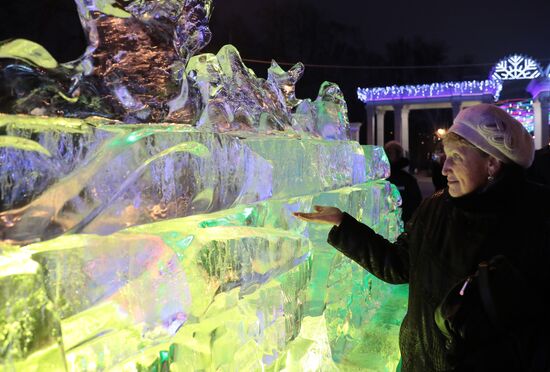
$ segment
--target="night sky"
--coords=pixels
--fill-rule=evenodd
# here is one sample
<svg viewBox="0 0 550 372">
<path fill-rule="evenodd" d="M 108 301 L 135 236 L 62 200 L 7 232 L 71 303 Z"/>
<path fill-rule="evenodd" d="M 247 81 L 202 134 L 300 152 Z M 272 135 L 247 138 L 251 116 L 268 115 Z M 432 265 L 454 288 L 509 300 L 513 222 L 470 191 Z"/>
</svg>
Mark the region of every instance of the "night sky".
<svg viewBox="0 0 550 372">
<path fill-rule="evenodd" d="M 294 63 L 300 61 L 306 63 L 306 73 L 296 88 L 299 98 L 315 98 L 319 87 L 325 79 L 338 83 L 346 96 L 351 121 L 364 121 L 364 111 L 355 94 L 356 87 L 427 83 L 440 81 L 487 78 L 493 64 L 505 56 L 514 53 L 531 55 L 545 66 L 550 62 L 550 0 L 539 0 L 522 2 L 465 0 L 456 1 L 434 0 L 415 1 L 395 0 L 391 1 L 263 0 L 217 0 L 211 22 L 213 39 L 205 51 L 216 52 L 223 44 L 232 43 L 237 47 L 244 59 L 271 60 Z M 81 56 L 85 43 L 73 0 L 0 0 L 0 40 L 22 36 L 43 44 L 61 63 Z M 446 113 L 428 112 L 411 117 L 419 131 L 428 133 L 438 126 L 447 125 L 451 119 Z M 268 65 L 256 62 L 245 62 L 260 76 L 265 76 Z M 308 64 L 348 66 L 371 66 L 364 69 L 307 67 Z M 437 68 L 410 68 L 429 65 Z"/>
<path fill-rule="evenodd" d="M 449 47 L 450 57 L 457 58 L 463 55 L 474 55 L 477 62 L 493 62 L 510 53 L 525 53 L 537 58 L 550 58 L 549 36 L 550 26 L 548 19 L 550 12 L 550 1 L 544 0 L 513 1 L 475 0 L 428 0 L 416 1 L 394 0 L 392 1 L 357 1 L 358 5 L 337 8 L 329 6 L 330 1 L 318 1 L 322 10 L 328 14 L 332 14 L 341 20 L 359 25 L 367 43 L 375 50 L 380 50 L 387 42 L 402 36 L 417 35 L 427 39 L 443 40 Z M 350 0 L 336 3 L 352 3 Z"/>
<path fill-rule="evenodd" d="M 314 1 L 294 0 L 294 2 L 307 4 L 319 11 L 321 18 L 358 27 L 366 45 L 373 51 L 382 52 L 386 43 L 399 38 L 419 36 L 428 40 L 442 40 L 449 46 L 449 59 L 457 59 L 464 55 L 473 55 L 477 62 L 493 62 L 510 53 L 525 53 L 537 58 L 550 58 L 549 36 L 550 32 L 550 1 L 545 0 L 515 1 L 473 0 L 428 0 L 356 1 L 342 0 L 338 1 L 318 0 Z M 216 3 L 218 13 L 231 13 L 236 9 L 245 9 L 246 18 L 261 31 L 262 25 L 254 21 L 255 16 L 266 2 L 255 0 L 227 0 Z M 318 63 L 330 63 L 330 61 L 314 61 Z M 361 64 L 361 61 L 350 61 L 350 63 Z M 283 4 L 286 1 L 270 1 Z"/>
<path fill-rule="evenodd" d="M 255 33 L 263 35 L 268 39 L 276 39 L 275 30 L 266 26 L 266 16 L 261 12 L 271 4 L 280 7 L 279 16 L 294 20 L 304 17 L 306 12 L 315 13 L 319 21 L 334 22 L 355 28 L 358 34 L 367 50 L 377 53 L 383 53 L 387 43 L 398 39 L 419 37 L 427 41 L 441 41 L 447 46 L 447 63 L 454 63 L 467 56 L 477 63 L 492 63 L 509 53 L 524 53 L 550 63 L 550 21 L 550 0 L 512 1 L 463 0 L 457 1 L 431 0 L 416 1 L 406 0 L 378 1 L 278 0 L 216 0 L 213 21 L 225 17 L 225 23 L 237 17 L 239 22 L 232 27 L 235 33 L 241 29 L 253 29 Z M 63 58 L 79 56 L 78 43 L 74 40 L 79 38 L 78 22 L 73 0 L 1 0 L 0 5 L 0 40 L 20 35 L 32 38 L 51 47 L 53 54 Z M 262 48 L 263 53 L 244 57 L 264 59 L 278 58 L 275 49 L 271 55 L 268 48 Z M 215 30 L 214 39 L 225 39 L 224 30 Z M 332 64 L 331 60 L 320 60 L 305 63 Z M 349 64 L 364 65 L 364 60 L 348 60 Z M 316 48 L 324 48 L 320 38 Z"/>
</svg>

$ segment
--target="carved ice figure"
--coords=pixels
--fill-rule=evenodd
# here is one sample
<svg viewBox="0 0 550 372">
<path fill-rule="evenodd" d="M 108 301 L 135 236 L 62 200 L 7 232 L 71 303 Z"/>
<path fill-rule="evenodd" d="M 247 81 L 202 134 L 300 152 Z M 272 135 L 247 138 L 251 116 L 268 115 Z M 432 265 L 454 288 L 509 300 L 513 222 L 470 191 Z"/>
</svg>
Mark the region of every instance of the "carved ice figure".
<svg viewBox="0 0 550 372">
<path fill-rule="evenodd" d="M 196 126 L 222 132 L 233 130 L 281 130 L 290 129 L 292 124 L 290 109 L 286 102 L 285 96 L 274 80 L 257 78 L 254 72 L 245 66 L 236 48 L 231 45 L 225 45 L 216 55 L 210 54 L 203 54 L 191 58 L 187 67 L 187 73 L 195 78 L 200 91 L 205 108 Z"/>
<path fill-rule="evenodd" d="M 187 67 L 187 74 L 194 77 L 202 97 L 202 103 L 205 108 L 197 124 L 200 128 L 221 132 L 240 130 L 257 130 L 264 131 L 293 129 L 326 139 L 347 139 L 347 129 L 349 125 L 347 114 L 347 106 L 340 88 L 334 83 L 325 82 L 321 87 L 317 98 L 313 103 L 310 99 L 300 100 L 295 97 L 295 84 L 303 74 L 304 66 L 300 62 L 285 72 L 274 60 L 268 71 L 268 80 L 257 78 L 253 71 L 245 66 L 236 48 L 227 44 L 216 54 L 202 54 L 191 58 Z"/>
<path fill-rule="evenodd" d="M 295 127 L 299 130 L 313 134 L 325 139 L 331 139 L 344 140 L 348 139 L 349 120 L 347 113 L 347 106 L 343 94 L 337 84 L 328 82 L 324 82 L 319 91 L 317 99 L 313 102 L 309 99 L 303 100 L 298 106 L 293 116 Z"/>
<path fill-rule="evenodd" d="M 305 66 L 301 63 L 298 63 L 286 72 L 273 60 L 271 66 L 268 70 L 268 80 L 276 84 L 283 94 L 285 98 L 286 105 L 290 108 L 294 108 L 300 104 L 301 100 L 296 98 L 295 93 L 295 86 L 297 82 L 303 75 Z"/>
<path fill-rule="evenodd" d="M 19 64 L 9 64 L 3 68 L 2 82 L 12 99 L 1 102 L 1 110 L 13 113 L 32 113 L 56 116 L 74 116 L 83 117 L 95 114 L 131 122 L 150 122 L 175 121 L 192 123 L 199 115 L 202 107 L 193 93 L 193 83 L 185 75 L 185 65 L 190 57 L 209 42 L 211 37 L 208 22 L 211 12 L 211 0 L 166 0 L 162 1 L 76 0 L 79 13 L 89 44 L 83 56 L 78 60 L 61 65 L 54 62 L 47 65 L 35 64 L 31 67 Z"/>
<path fill-rule="evenodd" d="M 185 66 L 189 58 L 208 43 L 211 38 L 208 22 L 211 12 L 211 0 L 193 0 L 131 1 L 77 0 L 79 14 L 90 42 L 88 49 L 82 59 L 83 75 L 96 77 L 103 81 L 107 90 L 107 100 L 111 101 L 116 113 L 127 121 L 170 121 L 193 122 L 201 108 L 193 99 L 194 95 L 189 93 L 192 84 L 185 75 Z"/>
<path fill-rule="evenodd" d="M 347 139 L 347 133 L 349 125 L 347 106 L 343 93 L 337 84 L 329 82 L 324 82 L 320 88 L 318 96 L 315 102 L 317 109 L 317 113 L 316 128 L 318 133 L 325 139 L 336 139 L 343 140 Z"/>
<path fill-rule="evenodd" d="M 236 48 L 230 45 L 223 46 L 218 53 L 192 56 L 210 41 L 211 35 L 208 24 L 212 9 L 212 0 L 75 0 L 89 45 L 81 58 L 61 65 L 40 45 L 26 40 L 17 40 L 0 43 L 0 112 L 85 118 L 93 115 L 121 120 L 126 123 L 169 122 L 185 123 L 215 131 L 248 131 L 297 130 L 327 139 L 346 139 L 347 109 L 340 90 L 334 83 L 324 83 L 312 108 L 310 102 L 300 106 L 301 101 L 295 97 L 295 85 L 303 74 L 304 66 L 300 62 L 286 72 L 273 60 L 266 79 L 258 78 L 243 62 Z"/>
</svg>

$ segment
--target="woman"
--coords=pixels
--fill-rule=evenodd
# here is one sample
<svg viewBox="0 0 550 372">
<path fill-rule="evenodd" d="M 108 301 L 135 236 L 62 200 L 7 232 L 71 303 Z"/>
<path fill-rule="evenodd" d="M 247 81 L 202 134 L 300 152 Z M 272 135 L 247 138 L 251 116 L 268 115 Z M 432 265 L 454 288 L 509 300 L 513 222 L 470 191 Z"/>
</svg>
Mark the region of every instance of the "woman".
<svg viewBox="0 0 550 372">
<path fill-rule="evenodd" d="M 297 217 L 307 221 L 335 224 L 328 237 L 329 243 L 379 278 L 389 283 L 409 283 L 408 311 L 401 326 L 400 343 L 403 371 L 446 371 L 529 370 L 546 371 L 550 366 L 545 358 L 549 346 L 543 344 L 548 332 L 548 319 L 539 303 L 549 292 L 550 276 L 549 263 L 550 191 L 542 186 L 529 183 L 525 180 L 525 170 L 533 162 L 534 145 L 531 137 L 521 124 L 496 106 L 481 104 L 460 111 L 444 141 L 446 157 L 442 172 L 448 179 L 448 187 L 425 200 L 406 225 L 405 231 L 395 243 L 391 243 L 337 208 L 316 206 L 316 213 L 294 213 Z M 514 275 L 503 275 L 512 286 L 509 292 L 499 287 L 494 303 L 498 305 L 497 315 L 502 321 L 494 327 L 490 317 L 472 316 L 488 320 L 470 324 L 460 324 L 449 335 L 449 329 L 440 329 L 435 321 L 436 312 L 452 288 L 463 284 L 466 277 L 475 273 L 479 264 L 502 255 Z M 481 302 L 473 309 L 481 314 L 486 312 Z M 466 332 L 456 330 L 460 327 L 470 327 Z M 497 267 L 491 275 L 503 271 Z M 533 303 L 521 303 L 519 297 Z"/>
</svg>

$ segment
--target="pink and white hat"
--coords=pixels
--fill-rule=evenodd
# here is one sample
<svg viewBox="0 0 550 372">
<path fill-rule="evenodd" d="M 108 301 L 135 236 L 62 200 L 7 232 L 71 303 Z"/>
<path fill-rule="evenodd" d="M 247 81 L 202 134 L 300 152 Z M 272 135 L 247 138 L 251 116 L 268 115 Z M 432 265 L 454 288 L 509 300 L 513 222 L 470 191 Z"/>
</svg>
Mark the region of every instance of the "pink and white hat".
<svg viewBox="0 0 550 372">
<path fill-rule="evenodd" d="M 463 109 L 457 116 L 449 131 L 454 133 L 462 137 L 486 153 L 505 163 L 513 162 L 524 168 L 528 168 L 533 162 L 535 149 L 533 138 L 521 123 L 515 119 L 506 112 L 496 106 L 489 104 L 480 104 Z"/>
</svg>

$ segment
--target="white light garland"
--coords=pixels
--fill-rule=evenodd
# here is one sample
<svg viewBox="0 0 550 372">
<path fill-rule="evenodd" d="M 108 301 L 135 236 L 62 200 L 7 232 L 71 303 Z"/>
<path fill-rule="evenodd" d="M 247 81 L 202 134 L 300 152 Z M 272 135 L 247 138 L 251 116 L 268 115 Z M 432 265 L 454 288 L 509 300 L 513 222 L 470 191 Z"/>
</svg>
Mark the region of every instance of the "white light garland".
<svg viewBox="0 0 550 372">
<path fill-rule="evenodd" d="M 393 86 L 372 88 L 358 88 L 357 93 L 360 100 L 365 103 L 392 100 L 402 100 L 424 98 L 445 98 L 467 96 L 492 95 L 497 100 L 502 88 L 502 81 L 495 79 L 480 81 L 450 82 L 416 85 Z"/>
</svg>

